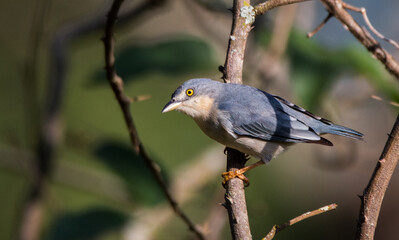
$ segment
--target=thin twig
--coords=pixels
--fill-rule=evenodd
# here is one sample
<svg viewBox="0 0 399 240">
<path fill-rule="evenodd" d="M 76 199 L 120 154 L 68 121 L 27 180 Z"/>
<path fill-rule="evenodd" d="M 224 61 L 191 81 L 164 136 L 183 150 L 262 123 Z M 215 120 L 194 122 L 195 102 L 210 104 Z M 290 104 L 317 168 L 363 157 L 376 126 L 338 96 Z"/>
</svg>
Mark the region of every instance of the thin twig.
<svg viewBox="0 0 399 240">
<path fill-rule="evenodd" d="M 359 219 L 357 229 L 356 239 L 363 240 L 370 240 L 374 239 L 374 235 L 382 202 L 390 180 L 398 162 L 399 156 L 399 114 L 391 132 L 388 136 L 387 142 L 374 170 L 373 174 L 364 192 L 363 196 L 361 196 L 361 208 L 359 214 Z"/>
<path fill-rule="evenodd" d="M 255 12 L 256 16 L 262 15 L 274 8 L 286 5 L 302 2 L 309 1 L 311 0 L 268 0 L 268 1 L 261 3 L 260 3 L 254 7 Z"/>
<path fill-rule="evenodd" d="M 357 7 L 352 5 L 345 2 L 342 2 L 342 7 L 349 10 L 356 12 L 361 13 L 361 9 Z"/>
<path fill-rule="evenodd" d="M 330 18 L 334 16 L 330 13 L 326 16 L 326 17 L 313 31 L 308 33 L 307 36 L 307 38 L 310 38 L 314 36 L 317 32 L 321 30 L 330 19 Z"/>
<path fill-rule="evenodd" d="M 204 187 L 215 179 L 220 173 L 224 167 L 223 161 L 213 161 L 223 157 L 220 145 L 207 150 L 194 159 L 190 160 L 188 164 L 175 169 L 176 174 L 170 182 L 170 188 L 176 199 L 182 204 L 186 203 L 195 198 Z M 123 240 L 139 240 L 156 239 L 156 234 L 171 221 L 174 216 L 168 205 L 160 204 L 157 206 L 151 206 L 140 210 L 134 209 L 133 217 L 125 228 Z M 218 226 L 210 222 L 208 229 L 206 224 L 202 223 L 201 229 L 207 240 L 212 240 L 212 235 L 218 230 Z M 222 211 L 223 215 L 218 217 L 217 221 L 226 222 L 225 211 L 216 203 L 220 201 L 210 201 L 212 208 L 209 214 L 212 215 L 216 212 Z M 219 189 L 216 194 L 222 197 L 220 188 Z M 218 207 L 218 211 L 213 209 Z"/>
<path fill-rule="evenodd" d="M 364 20 L 371 31 L 380 38 L 389 43 L 395 47 L 399 50 L 399 44 L 395 41 L 391 39 L 387 38 L 379 32 L 374 28 L 369 20 L 368 16 L 367 15 L 366 10 L 365 8 L 361 8 L 361 12 L 363 16 Z"/>
<path fill-rule="evenodd" d="M 386 100 L 379 96 L 373 94 L 371 97 L 372 98 L 378 101 L 380 101 L 393 106 L 395 107 L 399 107 L 399 103 L 398 102 L 390 101 Z"/>
<path fill-rule="evenodd" d="M 25 130 L 27 134 L 24 138 L 28 139 L 29 147 L 35 146 L 35 162 L 31 165 L 32 179 L 31 186 L 24 202 L 22 209 L 19 231 L 19 240 L 35 240 L 39 238 L 43 220 L 43 206 L 42 201 L 46 194 L 47 190 L 46 180 L 52 172 L 52 168 L 53 158 L 51 154 L 57 138 L 53 135 L 57 128 L 57 124 L 50 124 L 57 122 L 57 118 L 52 118 L 51 109 L 44 107 L 44 113 L 41 117 L 40 110 L 38 93 L 38 78 L 37 74 L 38 70 L 40 53 L 40 46 L 43 40 L 43 33 L 46 26 L 46 22 L 51 4 L 49 1 L 36 1 L 36 7 L 33 12 L 32 26 L 30 35 L 31 37 L 28 41 L 27 56 L 25 62 L 24 76 L 22 78 L 22 85 L 24 105 L 24 111 L 26 121 Z M 53 89 L 49 89 L 47 97 Z"/>
<path fill-rule="evenodd" d="M 307 212 L 297 217 L 296 217 L 285 223 L 280 225 L 274 225 L 270 232 L 261 240 L 270 240 L 274 238 L 275 234 L 276 234 L 281 231 L 288 227 L 289 227 L 301 221 L 320 214 L 336 209 L 338 205 L 334 203 L 309 212 Z"/>
<path fill-rule="evenodd" d="M 339 20 L 347 30 L 353 34 L 353 36 L 357 38 L 359 42 L 363 44 L 367 49 L 370 52 L 374 55 L 397 80 L 399 80 L 399 64 L 394 60 L 393 56 L 380 46 L 380 44 L 371 36 L 369 32 L 360 26 L 346 10 L 343 6 L 345 3 L 341 0 L 319 0 L 322 2 L 329 13 L 333 14 L 335 18 Z"/>
<path fill-rule="evenodd" d="M 359 8 L 344 2 L 343 2 L 342 6 L 346 9 L 356 12 L 361 13 L 366 24 L 371 31 L 380 38 L 389 43 L 399 50 L 399 44 L 393 40 L 385 37 L 385 36 L 376 30 L 371 23 L 369 19 L 365 8 L 363 7 Z"/>
<path fill-rule="evenodd" d="M 202 233 L 186 215 L 178 205 L 174 198 L 170 193 L 164 180 L 161 174 L 160 168 L 148 155 L 138 136 L 137 131 L 132 118 L 129 106 L 130 106 L 130 98 L 125 95 L 124 92 L 123 81 L 117 74 L 114 67 L 114 40 L 113 35 L 114 31 L 114 27 L 120 7 L 124 0 L 115 0 L 112 5 L 107 17 L 107 20 L 105 28 L 105 35 L 103 39 L 105 51 L 106 72 L 108 80 L 120 106 L 128 129 L 131 142 L 136 153 L 143 159 L 150 169 L 158 184 L 164 193 L 169 203 L 175 212 L 187 225 L 191 231 L 193 231 L 199 239 L 205 239 Z"/>
<path fill-rule="evenodd" d="M 132 97 L 129 98 L 130 103 L 138 102 L 147 100 L 151 98 L 151 95 L 145 94 L 144 95 L 140 95 Z"/>
</svg>

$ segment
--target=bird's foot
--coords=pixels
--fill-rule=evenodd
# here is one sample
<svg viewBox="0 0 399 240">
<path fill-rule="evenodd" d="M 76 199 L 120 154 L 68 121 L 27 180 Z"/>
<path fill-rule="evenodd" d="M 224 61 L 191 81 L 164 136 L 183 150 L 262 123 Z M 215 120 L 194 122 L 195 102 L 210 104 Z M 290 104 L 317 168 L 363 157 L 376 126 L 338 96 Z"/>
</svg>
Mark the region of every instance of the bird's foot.
<svg viewBox="0 0 399 240">
<path fill-rule="evenodd" d="M 237 178 L 241 179 L 244 183 L 245 187 L 248 187 L 250 182 L 249 183 L 249 179 L 242 173 L 246 172 L 242 170 L 244 169 L 237 169 L 239 170 L 224 172 L 222 174 L 223 180 L 222 184 L 224 188 L 225 187 L 227 182 L 228 181 L 232 179 L 237 177 Z"/>
<path fill-rule="evenodd" d="M 245 177 L 244 173 L 252 169 L 266 163 L 261 160 L 260 161 L 240 169 L 234 171 L 230 171 L 222 173 L 222 176 L 224 179 L 222 183 L 223 187 L 224 185 L 224 188 L 227 182 L 228 181 L 236 177 L 240 179 L 245 182 L 244 183 L 245 187 L 248 187 L 249 185 L 249 181 L 247 177 Z"/>
</svg>

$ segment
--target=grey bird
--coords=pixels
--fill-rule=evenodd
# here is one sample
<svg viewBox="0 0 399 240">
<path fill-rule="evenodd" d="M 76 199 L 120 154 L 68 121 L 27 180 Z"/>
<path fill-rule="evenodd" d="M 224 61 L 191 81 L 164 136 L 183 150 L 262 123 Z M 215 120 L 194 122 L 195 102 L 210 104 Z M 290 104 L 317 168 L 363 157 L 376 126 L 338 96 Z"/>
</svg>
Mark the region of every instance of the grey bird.
<svg viewBox="0 0 399 240">
<path fill-rule="evenodd" d="M 190 116 L 207 136 L 228 147 L 259 159 L 260 161 L 233 173 L 229 172 L 223 174 L 225 182 L 234 177 L 247 181 L 244 172 L 255 167 L 268 162 L 290 146 L 296 143 L 314 143 L 329 146 L 334 146 L 330 141 L 320 136 L 324 134 L 332 134 L 362 140 L 363 134 L 349 128 L 334 124 L 330 121 L 317 116 L 302 108 L 280 97 L 275 96 L 253 87 L 239 84 L 225 83 L 203 78 L 187 80 L 172 94 L 171 99 L 162 110 L 163 113 L 176 110 Z"/>
</svg>

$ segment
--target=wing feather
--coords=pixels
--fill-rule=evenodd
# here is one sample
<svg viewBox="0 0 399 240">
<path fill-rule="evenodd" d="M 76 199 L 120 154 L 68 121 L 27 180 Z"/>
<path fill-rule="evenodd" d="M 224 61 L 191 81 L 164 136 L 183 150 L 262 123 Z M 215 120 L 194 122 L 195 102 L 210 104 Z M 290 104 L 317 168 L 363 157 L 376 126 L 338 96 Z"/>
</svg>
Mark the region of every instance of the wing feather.
<svg viewBox="0 0 399 240">
<path fill-rule="evenodd" d="M 270 95 L 271 99 L 261 91 L 258 91 L 250 97 L 258 99 L 255 101 L 239 101 L 231 103 L 225 102 L 219 106 L 222 116 L 221 121 L 226 130 L 232 135 L 247 136 L 268 141 L 285 142 L 316 142 L 321 140 L 320 136 L 317 134 L 308 126 L 294 117 L 285 112 L 283 108 L 273 106 L 270 102 L 271 101 L 279 102 Z M 260 101 L 265 104 L 253 104 Z"/>
</svg>

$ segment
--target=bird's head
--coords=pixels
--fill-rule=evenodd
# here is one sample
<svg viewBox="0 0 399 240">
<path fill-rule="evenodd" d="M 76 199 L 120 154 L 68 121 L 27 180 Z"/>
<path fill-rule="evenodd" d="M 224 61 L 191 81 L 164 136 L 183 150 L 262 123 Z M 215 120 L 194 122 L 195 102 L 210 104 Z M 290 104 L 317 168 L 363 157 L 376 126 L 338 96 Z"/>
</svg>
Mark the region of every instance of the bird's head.
<svg viewBox="0 0 399 240">
<path fill-rule="evenodd" d="M 190 116 L 194 118 L 208 118 L 219 96 L 220 90 L 222 87 L 223 83 L 215 81 L 208 79 L 192 79 L 185 82 L 180 86 L 176 90 L 172 95 L 170 100 L 165 106 L 162 111 L 162 113 L 168 112 L 174 110 L 181 112 Z"/>
</svg>

